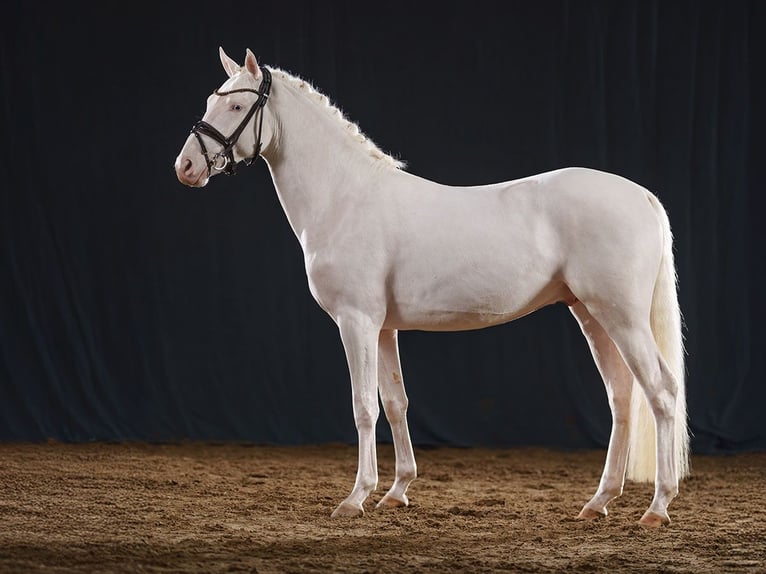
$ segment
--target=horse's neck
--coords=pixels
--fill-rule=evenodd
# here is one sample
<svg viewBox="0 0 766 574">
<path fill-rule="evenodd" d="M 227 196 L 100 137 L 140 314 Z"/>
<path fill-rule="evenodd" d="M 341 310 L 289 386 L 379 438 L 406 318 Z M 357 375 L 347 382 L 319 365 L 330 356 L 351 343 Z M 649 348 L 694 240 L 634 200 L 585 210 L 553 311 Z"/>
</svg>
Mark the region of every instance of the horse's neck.
<svg viewBox="0 0 766 574">
<path fill-rule="evenodd" d="M 278 131 L 276 144 L 264 151 L 281 204 L 292 228 L 305 250 L 307 242 L 330 232 L 341 215 L 358 201 L 392 168 L 382 169 L 363 147 L 346 129 L 342 122 L 321 106 L 325 104 L 309 101 L 315 95 L 304 93 L 282 81 L 276 81 L 268 106 L 273 110 L 273 119 Z"/>
</svg>

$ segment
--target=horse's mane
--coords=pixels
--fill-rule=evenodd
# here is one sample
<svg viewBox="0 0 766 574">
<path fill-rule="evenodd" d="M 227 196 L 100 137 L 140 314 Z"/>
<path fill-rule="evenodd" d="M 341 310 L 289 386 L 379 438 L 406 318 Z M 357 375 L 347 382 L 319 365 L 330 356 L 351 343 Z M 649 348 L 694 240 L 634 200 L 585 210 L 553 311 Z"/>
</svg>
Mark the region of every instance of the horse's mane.
<svg viewBox="0 0 766 574">
<path fill-rule="evenodd" d="M 363 146 L 372 157 L 395 168 L 400 169 L 406 166 L 403 162 L 382 151 L 378 146 L 361 131 L 358 125 L 348 119 L 339 108 L 332 104 L 328 97 L 320 92 L 308 82 L 281 69 L 269 67 L 270 71 L 294 88 L 306 94 L 308 101 L 315 103 L 340 122 L 345 130 L 351 134 L 353 138 Z"/>
</svg>

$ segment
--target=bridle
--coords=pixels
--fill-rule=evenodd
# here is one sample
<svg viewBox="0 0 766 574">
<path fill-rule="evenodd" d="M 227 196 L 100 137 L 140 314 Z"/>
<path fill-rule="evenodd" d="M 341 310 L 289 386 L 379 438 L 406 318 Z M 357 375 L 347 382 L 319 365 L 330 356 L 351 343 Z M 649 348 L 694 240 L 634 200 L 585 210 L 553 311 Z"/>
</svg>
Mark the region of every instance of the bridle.
<svg viewBox="0 0 766 574">
<path fill-rule="evenodd" d="M 223 96 L 240 92 L 251 92 L 257 94 L 258 98 L 252 105 L 238 126 L 229 137 L 225 137 L 220 131 L 210 124 L 202 120 L 198 121 L 192 128 L 191 133 L 195 135 L 199 143 L 207 165 L 208 176 L 212 175 L 212 170 L 220 171 L 228 175 L 236 174 L 236 163 L 234 159 L 233 150 L 241 134 L 247 125 L 254 116 L 260 116 L 255 120 L 258 121 L 256 147 L 254 156 L 243 160 L 248 166 L 259 157 L 261 149 L 261 141 L 263 122 L 263 110 L 269 97 L 271 86 L 271 72 L 265 67 L 261 65 L 262 79 L 259 89 L 245 88 L 235 89 L 221 92 L 217 90 L 213 93 L 218 96 Z M 221 150 L 210 157 L 202 137 L 204 135 L 208 136 L 222 146 Z"/>
</svg>

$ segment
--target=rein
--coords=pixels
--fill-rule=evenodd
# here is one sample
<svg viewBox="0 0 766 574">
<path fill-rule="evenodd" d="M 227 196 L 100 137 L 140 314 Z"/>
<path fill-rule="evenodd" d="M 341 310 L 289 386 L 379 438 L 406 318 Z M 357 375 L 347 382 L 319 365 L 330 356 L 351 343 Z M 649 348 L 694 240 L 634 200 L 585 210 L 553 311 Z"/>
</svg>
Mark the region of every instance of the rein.
<svg viewBox="0 0 766 574">
<path fill-rule="evenodd" d="M 259 89 L 243 88 L 221 92 L 217 90 L 213 93 L 218 96 L 224 96 L 239 92 L 249 92 L 257 94 L 258 98 L 251 106 L 244 118 L 230 136 L 226 137 L 220 131 L 210 124 L 202 120 L 198 121 L 193 127 L 191 131 L 195 136 L 199 143 L 207 164 L 208 176 L 212 175 L 212 170 L 221 171 L 228 175 L 236 175 L 236 163 L 234 159 L 233 150 L 241 134 L 254 115 L 259 115 L 256 121 L 258 122 L 256 146 L 254 157 L 243 159 L 246 166 L 251 165 L 259 156 L 262 144 L 261 140 L 263 123 L 263 109 L 267 102 L 270 93 L 272 77 L 270 71 L 264 66 L 260 67 L 263 77 Z M 208 136 L 222 146 L 221 150 L 210 156 L 202 138 L 203 135 Z"/>
</svg>

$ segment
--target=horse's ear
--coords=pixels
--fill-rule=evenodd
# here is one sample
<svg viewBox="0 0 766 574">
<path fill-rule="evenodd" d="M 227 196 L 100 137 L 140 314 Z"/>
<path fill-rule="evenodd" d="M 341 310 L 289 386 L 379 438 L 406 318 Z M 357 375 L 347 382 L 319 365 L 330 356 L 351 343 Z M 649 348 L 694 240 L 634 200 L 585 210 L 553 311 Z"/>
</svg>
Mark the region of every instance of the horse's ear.
<svg viewBox="0 0 766 574">
<path fill-rule="evenodd" d="M 240 70 L 240 66 L 232 59 L 226 54 L 222 47 L 219 47 L 219 56 L 224 69 L 230 78 Z"/>
<path fill-rule="evenodd" d="M 261 71 L 260 70 L 255 56 L 249 48 L 246 50 L 245 67 L 256 79 L 259 79 L 261 75 Z"/>
</svg>

